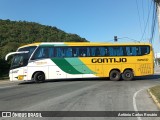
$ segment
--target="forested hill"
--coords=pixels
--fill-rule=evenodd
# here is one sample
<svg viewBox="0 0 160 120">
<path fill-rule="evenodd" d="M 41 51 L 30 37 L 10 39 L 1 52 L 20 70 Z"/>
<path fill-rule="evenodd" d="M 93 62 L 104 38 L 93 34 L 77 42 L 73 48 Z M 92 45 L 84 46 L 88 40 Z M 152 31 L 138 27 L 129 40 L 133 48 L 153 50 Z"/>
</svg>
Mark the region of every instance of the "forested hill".
<svg viewBox="0 0 160 120">
<path fill-rule="evenodd" d="M 55 27 L 42 25 L 34 22 L 19 21 L 1 20 L 0 18 L 0 48 L 6 50 L 4 51 L 5 53 L 8 48 L 7 52 L 12 51 L 16 51 L 14 50 L 18 48 L 16 47 L 25 44 L 36 42 L 55 42 L 72 41 L 79 42 L 88 41 L 84 38 L 81 38 L 81 37 L 75 34 L 70 34 L 63 31 Z M 4 54 L 1 54 L 1 59 Z M 13 48 L 11 47 L 14 46 Z"/>
<path fill-rule="evenodd" d="M 67 42 L 71 41 L 78 42 L 83 42 L 88 41 L 84 38 L 82 38 L 76 34 L 73 34 L 67 33 L 55 27 L 42 25 L 34 22 L 19 21 L 1 20 L 0 18 L 0 71 L 1 73 L 2 66 L 1 64 L 4 59 L 5 55 L 9 52 L 16 51 L 17 48 L 22 45 L 37 42 Z"/>
</svg>

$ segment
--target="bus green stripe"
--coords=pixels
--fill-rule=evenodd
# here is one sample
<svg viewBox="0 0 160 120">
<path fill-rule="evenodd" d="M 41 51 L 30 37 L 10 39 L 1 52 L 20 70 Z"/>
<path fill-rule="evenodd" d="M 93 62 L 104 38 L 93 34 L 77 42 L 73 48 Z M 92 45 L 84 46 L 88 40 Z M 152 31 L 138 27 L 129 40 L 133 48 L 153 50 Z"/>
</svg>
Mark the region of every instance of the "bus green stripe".
<svg viewBox="0 0 160 120">
<path fill-rule="evenodd" d="M 63 58 L 52 58 L 51 60 L 62 70 L 67 73 L 72 74 L 84 74 L 78 71 L 69 63 Z"/>
<path fill-rule="evenodd" d="M 69 63 L 78 71 L 85 74 L 95 74 L 95 72 L 94 72 L 87 67 L 80 59 L 76 58 L 65 58 L 65 60 Z"/>
<path fill-rule="evenodd" d="M 52 58 L 51 60 L 62 70 L 67 73 L 72 74 L 95 74 L 95 72 L 94 72 L 87 67 L 84 63 L 77 58 Z"/>
</svg>

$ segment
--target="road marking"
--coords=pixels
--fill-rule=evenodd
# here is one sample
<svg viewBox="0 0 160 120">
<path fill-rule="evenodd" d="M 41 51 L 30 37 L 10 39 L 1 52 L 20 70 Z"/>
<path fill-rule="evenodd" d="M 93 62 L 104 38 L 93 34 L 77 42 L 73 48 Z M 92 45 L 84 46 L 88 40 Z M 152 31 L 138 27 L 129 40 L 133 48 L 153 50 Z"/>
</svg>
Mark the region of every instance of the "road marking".
<svg viewBox="0 0 160 120">
<path fill-rule="evenodd" d="M 138 111 L 137 105 L 136 102 L 136 97 L 138 93 L 147 88 L 142 88 L 144 89 L 141 89 L 135 92 L 133 96 L 133 103 L 134 111 Z M 137 117 L 138 120 L 142 120 L 141 117 Z"/>
<path fill-rule="evenodd" d="M 134 111 L 138 111 L 137 105 L 136 102 L 136 97 L 138 93 L 148 88 L 143 88 L 139 90 L 134 93 L 133 98 L 133 103 Z M 137 117 L 138 120 L 142 120 L 141 117 Z M 160 83 L 160 81 L 153 81 L 159 83 Z"/>
<path fill-rule="evenodd" d="M 15 85 L 11 85 L 13 86 L 8 86 L 0 87 L 0 89 L 8 88 L 17 86 Z"/>
</svg>

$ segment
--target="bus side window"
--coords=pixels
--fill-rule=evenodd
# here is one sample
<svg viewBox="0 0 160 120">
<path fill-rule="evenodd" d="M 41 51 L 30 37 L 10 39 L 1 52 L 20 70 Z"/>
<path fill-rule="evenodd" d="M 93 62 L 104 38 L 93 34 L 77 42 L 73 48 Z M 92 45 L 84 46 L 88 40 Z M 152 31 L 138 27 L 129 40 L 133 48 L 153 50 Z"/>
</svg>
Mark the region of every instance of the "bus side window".
<svg viewBox="0 0 160 120">
<path fill-rule="evenodd" d="M 140 52 L 136 46 L 127 46 L 126 49 L 127 56 L 135 56 L 139 55 Z"/>
<path fill-rule="evenodd" d="M 48 58 L 49 57 L 48 54 L 48 48 L 43 47 L 39 47 L 34 54 L 31 60 L 40 59 L 44 58 Z"/>
<path fill-rule="evenodd" d="M 65 48 L 65 57 L 72 57 L 72 48 L 68 47 L 69 48 Z"/>
<path fill-rule="evenodd" d="M 123 51 L 123 56 L 127 56 L 126 46 L 125 48 L 124 46 L 122 47 Z"/>
<path fill-rule="evenodd" d="M 96 47 L 95 52 L 95 56 L 100 56 L 100 51 L 98 47 Z"/>
<path fill-rule="evenodd" d="M 87 57 L 91 56 L 90 49 L 90 47 L 87 47 Z"/>
<path fill-rule="evenodd" d="M 133 47 L 132 45 L 132 56 L 136 56 L 137 55 L 137 51 L 136 47 Z"/>
<path fill-rule="evenodd" d="M 40 58 L 48 58 L 49 56 L 48 48 L 43 48 L 43 49 L 42 57 Z"/>
<path fill-rule="evenodd" d="M 108 47 L 108 48 L 110 56 L 117 56 L 117 49 L 113 46 L 112 46 Z"/>
<path fill-rule="evenodd" d="M 129 46 L 125 48 L 127 49 L 126 50 L 127 56 L 132 56 L 131 47 Z"/>
<path fill-rule="evenodd" d="M 52 47 L 48 48 L 49 50 L 49 58 L 53 58 L 54 56 L 54 48 L 50 48 Z"/>
<path fill-rule="evenodd" d="M 56 48 L 55 49 L 55 57 L 65 57 L 64 52 L 64 51 L 63 47 L 58 47 Z"/>
<path fill-rule="evenodd" d="M 106 52 L 106 48 L 104 47 L 99 47 L 100 56 L 105 56 Z"/>
<path fill-rule="evenodd" d="M 77 47 L 72 47 L 72 57 L 78 57 L 79 53 L 79 48 Z"/>
<path fill-rule="evenodd" d="M 119 47 L 116 47 L 117 56 L 123 56 L 124 54 L 123 53 L 123 49 L 120 45 Z"/>
<path fill-rule="evenodd" d="M 138 47 L 137 45 L 136 49 L 138 57 L 139 56 L 141 55 L 141 47 Z"/>
<path fill-rule="evenodd" d="M 109 50 L 109 48 L 108 47 L 104 47 L 104 56 L 109 56 L 110 55 Z"/>
<path fill-rule="evenodd" d="M 87 48 L 83 47 L 82 46 L 79 50 L 79 54 L 80 52 L 79 56 L 82 57 L 86 57 L 87 55 Z"/>
<path fill-rule="evenodd" d="M 149 54 L 149 47 L 147 46 L 142 46 L 141 49 L 141 55 L 144 55 Z"/>
<path fill-rule="evenodd" d="M 90 51 L 91 55 L 89 56 L 93 56 L 91 57 L 95 56 L 95 47 L 90 47 Z"/>
</svg>

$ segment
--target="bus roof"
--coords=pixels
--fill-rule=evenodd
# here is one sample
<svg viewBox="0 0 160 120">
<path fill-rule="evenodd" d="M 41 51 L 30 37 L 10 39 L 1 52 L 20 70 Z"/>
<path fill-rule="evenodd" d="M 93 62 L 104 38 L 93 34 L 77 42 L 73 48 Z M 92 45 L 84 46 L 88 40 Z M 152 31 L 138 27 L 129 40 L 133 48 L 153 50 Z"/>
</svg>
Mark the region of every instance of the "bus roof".
<svg viewBox="0 0 160 120">
<path fill-rule="evenodd" d="M 18 47 L 20 48 L 32 46 L 38 46 L 42 43 L 41 42 L 37 42 L 37 43 L 28 44 Z"/>
<path fill-rule="evenodd" d="M 113 43 L 107 42 L 109 43 L 105 42 L 38 42 L 40 43 L 36 43 L 24 45 L 18 48 L 20 48 L 32 46 L 40 46 L 38 45 L 47 46 L 53 46 L 51 45 L 56 46 L 98 46 L 96 45 L 102 46 L 107 45 L 105 46 L 109 45 L 116 46 L 121 45 L 125 45 L 123 46 L 128 45 L 147 45 L 151 46 L 151 44 L 149 43 L 140 43 L 136 42 L 124 43 L 115 42 Z"/>
</svg>

